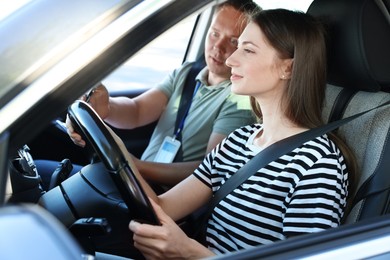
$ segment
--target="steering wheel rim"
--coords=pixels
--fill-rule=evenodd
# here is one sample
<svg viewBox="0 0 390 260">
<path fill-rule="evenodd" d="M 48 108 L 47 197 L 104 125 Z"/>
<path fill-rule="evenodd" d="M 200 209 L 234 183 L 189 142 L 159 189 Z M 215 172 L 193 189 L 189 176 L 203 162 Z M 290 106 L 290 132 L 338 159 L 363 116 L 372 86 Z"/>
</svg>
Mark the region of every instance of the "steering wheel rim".
<svg viewBox="0 0 390 260">
<path fill-rule="evenodd" d="M 91 107 L 88 103 L 77 99 L 68 109 L 68 115 L 76 131 L 83 137 L 87 144 L 91 145 L 109 173 L 128 208 L 130 217 L 144 223 L 158 225 L 160 224 L 152 206 L 142 187 L 136 177 L 124 154 L 103 121 L 99 116 Z"/>
</svg>

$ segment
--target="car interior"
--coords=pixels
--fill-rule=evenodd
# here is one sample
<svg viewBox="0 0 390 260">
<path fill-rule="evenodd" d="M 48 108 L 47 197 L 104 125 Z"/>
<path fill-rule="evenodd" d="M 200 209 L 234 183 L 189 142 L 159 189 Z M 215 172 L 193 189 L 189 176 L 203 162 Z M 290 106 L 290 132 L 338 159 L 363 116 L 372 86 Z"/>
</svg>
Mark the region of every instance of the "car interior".
<svg viewBox="0 0 390 260">
<path fill-rule="evenodd" d="M 331 249 L 338 243 L 343 243 L 342 238 L 377 226 L 378 232 L 388 232 L 390 228 L 390 219 L 381 217 L 390 213 L 390 105 L 386 104 L 390 99 L 390 0 L 377 1 L 357 0 L 314 0 L 306 12 L 324 21 L 327 31 L 328 65 L 328 82 L 323 116 L 324 122 L 333 122 L 372 109 L 374 109 L 343 125 L 336 130 L 345 140 L 355 153 L 359 171 L 355 181 L 356 188 L 352 193 L 352 206 L 341 227 L 316 234 L 310 234 L 263 246 L 215 257 L 214 259 L 225 259 L 229 257 L 236 259 L 270 259 L 301 258 Z M 123 203 L 123 192 L 117 192 L 118 186 L 103 173 L 99 178 L 91 173 L 107 171 L 107 164 L 93 163 L 83 168 L 81 175 L 67 179 L 64 183 L 42 196 L 39 207 L 27 206 L 14 206 L 0 212 L 0 231 L 14 234 L 10 241 L 23 237 L 26 251 L 35 251 L 40 246 L 50 247 L 58 259 L 77 259 L 77 256 L 87 253 L 93 254 L 95 250 L 123 256 L 129 256 L 125 246 L 130 245 L 131 234 L 117 231 L 126 227 L 128 223 L 127 210 L 130 202 Z M 53 124 L 40 135 L 47 137 L 49 144 L 71 150 L 74 162 L 87 164 L 91 162 L 91 151 L 86 152 L 74 146 L 57 124 Z M 11 252 L 5 247 L 0 234 L 0 257 L 6 259 L 17 259 L 18 254 L 23 252 Z M 109 223 L 98 223 L 92 227 L 80 222 L 89 220 L 91 216 L 101 220 L 107 217 Z M 34 233 L 22 236 L 25 225 L 35 225 Z M 145 129 L 153 129 L 153 124 L 138 130 L 133 135 L 145 135 Z M 29 147 L 38 150 L 41 143 L 30 142 Z M 36 237 L 51 243 L 37 243 Z M 66 193 L 73 205 L 63 199 Z M 102 212 L 112 211 L 111 216 L 105 216 Z M 51 160 L 50 153 L 41 155 Z M 114 129 L 119 135 L 124 134 L 118 129 Z M 80 200 L 80 193 L 87 199 Z M 58 140 L 58 145 L 50 140 Z M 94 236 L 92 246 L 90 236 Z M 73 232 L 66 231 L 73 228 Z M 324 245 L 318 247 L 319 242 Z"/>
</svg>

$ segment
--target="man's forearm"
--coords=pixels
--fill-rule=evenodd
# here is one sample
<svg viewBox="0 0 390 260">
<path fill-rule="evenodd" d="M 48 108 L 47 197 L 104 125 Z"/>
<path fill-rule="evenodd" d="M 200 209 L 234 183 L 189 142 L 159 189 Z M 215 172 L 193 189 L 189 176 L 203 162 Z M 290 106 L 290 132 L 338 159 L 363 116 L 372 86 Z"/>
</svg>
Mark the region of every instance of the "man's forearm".
<svg viewBox="0 0 390 260">
<path fill-rule="evenodd" d="M 112 126 L 117 128 L 124 129 L 132 129 L 138 127 L 137 122 L 137 113 L 136 106 L 133 100 L 129 98 L 123 97 L 114 97 L 116 98 L 109 97 L 109 111 L 108 115 L 104 120 Z"/>
<path fill-rule="evenodd" d="M 191 175 L 201 162 L 201 161 L 182 162 L 176 163 L 159 163 L 136 160 L 135 163 L 137 167 L 142 175 L 146 180 L 156 182 L 160 184 L 172 186 L 176 185 L 178 183 L 190 175 Z"/>
</svg>

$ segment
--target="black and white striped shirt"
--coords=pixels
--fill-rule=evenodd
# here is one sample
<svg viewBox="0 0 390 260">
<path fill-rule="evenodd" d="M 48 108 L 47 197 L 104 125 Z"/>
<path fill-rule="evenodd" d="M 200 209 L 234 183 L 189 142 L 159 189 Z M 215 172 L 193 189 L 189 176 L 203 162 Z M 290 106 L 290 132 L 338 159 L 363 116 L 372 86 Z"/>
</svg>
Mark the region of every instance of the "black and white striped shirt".
<svg viewBox="0 0 390 260">
<path fill-rule="evenodd" d="M 207 235 L 207 242 L 210 249 L 217 253 L 221 253 L 238 250 L 264 244 L 268 244 L 295 235 L 314 232 L 339 225 L 345 210 L 348 184 L 348 175 L 344 158 L 339 150 L 326 134 L 313 140 L 307 142 L 300 147 L 272 162 L 264 168 L 260 169 L 226 197 L 216 206 L 208 222 Z M 253 148 L 252 138 L 261 128 L 261 124 L 255 124 L 238 129 L 231 134 L 209 154 L 206 157 L 194 174 L 199 179 L 206 185 L 216 192 L 227 179 L 259 152 Z"/>
</svg>

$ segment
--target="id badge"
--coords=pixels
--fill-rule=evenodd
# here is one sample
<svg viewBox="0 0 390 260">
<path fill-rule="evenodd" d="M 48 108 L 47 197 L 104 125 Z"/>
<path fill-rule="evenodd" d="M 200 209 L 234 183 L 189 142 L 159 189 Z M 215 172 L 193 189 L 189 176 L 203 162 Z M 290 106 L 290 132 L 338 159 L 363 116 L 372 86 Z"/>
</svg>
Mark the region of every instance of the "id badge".
<svg viewBox="0 0 390 260">
<path fill-rule="evenodd" d="M 181 143 L 181 142 L 171 137 L 167 136 L 164 140 L 158 151 L 158 152 L 154 160 L 155 162 L 166 163 L 172 163 L 180 147 Z"/>
</svg>

